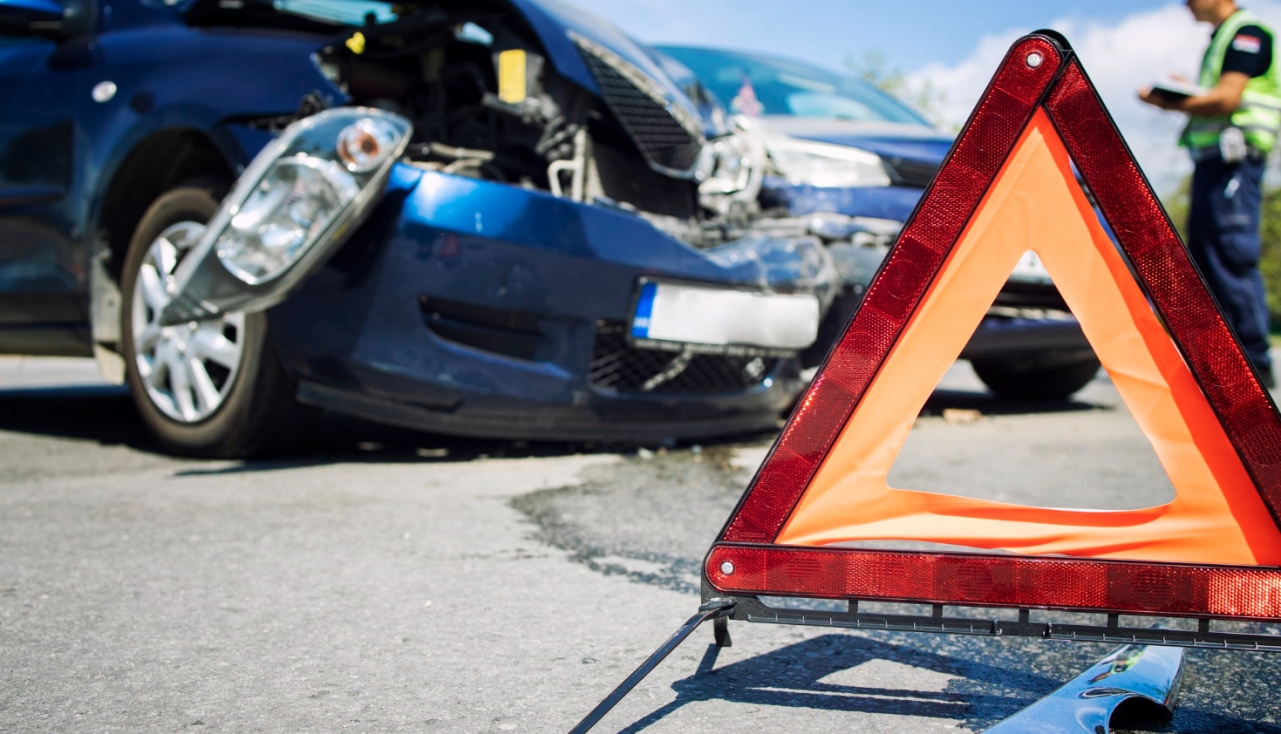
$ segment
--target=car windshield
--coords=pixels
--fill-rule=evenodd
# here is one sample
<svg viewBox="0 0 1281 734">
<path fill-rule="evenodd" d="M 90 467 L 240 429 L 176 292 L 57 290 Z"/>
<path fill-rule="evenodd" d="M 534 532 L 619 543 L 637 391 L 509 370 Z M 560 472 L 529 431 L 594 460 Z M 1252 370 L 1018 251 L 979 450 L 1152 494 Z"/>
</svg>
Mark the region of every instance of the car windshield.
<svg viewBox="0 0 1281 734">
<path fill-rule="evenodd" d="M 344 25 L 370 25 L 389 22 L 395 20 L 397 16 L 390 4 L 376 0 L 273 0 L 272 5 L 278 11 Z"/>
<path fill-rule="evenodd" d="M 659 50 L 689 67 L 704 85 L 720 98 L 733 112 L 750 116 L 773 115 L 928 125 L 927 121 L 909 107 L 862 80 L 838 74 L 802 62 L 780 58 L 697 48 L 660 46 Z"/>
<path fill-rule="evenodd" d="M 141 0 L 144 4 L 164 6 L 183 5 L 188 9 L 203 2 L 217 6 L 219 11 L 249 11 L 260 10 L 264 5 L 273 12 L 300 17 L 327 25 L 342 26 L 369 26 L 394 22 L 404 15 L 414 10 L 416 6 L 391 3 L 387 0 L 251 0 L 257 4 L 248 6 L 249 0 Z M 494 41 L 491 33 L 475 23 L 468 21 L 457 26 L 453 31 L 457 40 L 489 46 Z"/>
<path fill-rule="evenodd" d="M 266 6 L 276 12 L 299 16 L 327 24 L 353 26 L 371 25 L 390 22 L 397 19 L 400 10 L 384 0 L 223 0 L 217 3 L 219 10 L 237 10 L 254 11 Z M 168 7 L 175 6 L 188 8 L 201 3 L 188 0 L 141 0 L 144 5 Z"/>
</svg>

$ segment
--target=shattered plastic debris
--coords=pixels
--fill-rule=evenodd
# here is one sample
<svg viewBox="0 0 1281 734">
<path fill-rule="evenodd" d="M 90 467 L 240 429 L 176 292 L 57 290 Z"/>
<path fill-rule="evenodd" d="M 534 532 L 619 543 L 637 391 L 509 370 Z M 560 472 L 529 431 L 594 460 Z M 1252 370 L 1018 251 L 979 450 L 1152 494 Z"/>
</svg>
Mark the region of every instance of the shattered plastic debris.
<svg viewBox="0 0 1281 734">
<path fill-rule="evenodd" d="M 945 422 L 955 425 L 961 425 L 973 423 L 981 419 L 983 414 L 978 410 L 970 409 L 948 408 L 943 410 L 942 415 Z"/>
<path fill-rule="evenodd" d="M 815 237 L 782 238 L 763 235 L 750 235 L 739 240 L 704 252 L 708 258 L 722 267 L 735 269 L 754 280 L 764 291 L 773 292 L 775 286 L 786 285 L 791 292 L 816 294 L 824 305 L 829 304 L 839 288 L 840 276 L 831 255 L 820 241 Z"/>
</svg>

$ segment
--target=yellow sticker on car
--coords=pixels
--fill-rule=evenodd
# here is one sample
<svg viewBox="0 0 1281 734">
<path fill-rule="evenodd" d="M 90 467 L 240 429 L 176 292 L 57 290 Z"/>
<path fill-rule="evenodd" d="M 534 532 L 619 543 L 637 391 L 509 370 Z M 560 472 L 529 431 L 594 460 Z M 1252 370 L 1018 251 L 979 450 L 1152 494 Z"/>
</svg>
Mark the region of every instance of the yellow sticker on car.
<svg viewBox="0 0 1281 734">
<path fill-rule="evenodd" d="M 517 104 L 523 102 L 527 97 L 526 80 L 526 52 L 520 48 L 500 52 L 498 59 L 498 75 L 499 97 L 501 101 L 511 104 Z"/>
</svg>

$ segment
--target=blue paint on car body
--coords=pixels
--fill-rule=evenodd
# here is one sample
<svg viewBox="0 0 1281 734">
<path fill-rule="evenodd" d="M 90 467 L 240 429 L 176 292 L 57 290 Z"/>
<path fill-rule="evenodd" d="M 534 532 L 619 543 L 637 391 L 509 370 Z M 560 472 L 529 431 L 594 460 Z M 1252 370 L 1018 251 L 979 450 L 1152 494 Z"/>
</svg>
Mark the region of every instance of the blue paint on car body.
<svg viewBox="0 0 1281 734">
<path fill-rule="evenodd" d="M 726 260 L 665 233 L 632 207 L 609 201 L 574 202 L 520 181 L 500 182 L 397 163 L 381 200 L 335 255 L 283 303 L 268 311 L 272 343 L 304 402 L 401 425 L 472 435 L 593 440 L 661 440 L 773 428 L 802 385 L 796 360 L 772 358 L 749 379 L 737 375 L 739 359 L 700 357 L 728 376 L 721 386 L 650 390 L 601 381 L 602 359 L 632 370 L 654 356 L 631 348 L 624 332 L 642 280 L 653 276 L 738 287 L 797 289 L 800 255 L 772 254 L 772 261 Z M 101 298 L 115 283 L 131 231 L 151 199 L 185 180 L 223 180 L 238 175 L 303 105 L 340 106 L 354 99 L 320 58 L 362 28 L 281 18 L 276 5 L 97 0 L 97 26 L 89 33 L 63 40 L 34 36 L 0 41 L 0 123 L 0 147 L 12 147 L 34 130 L 57 131 L 41 151 L 56 149 L 65 166 L 8 167 L 0 181 L 0 235 L 12 242 L 36 221 L 41 242 L 21 251 L 0 246 L 0 301 L 31 304 L 48 295 L 49 304 L 30 308 L 27 324 L 0 324 L 0 349 L 87 354 L 94 344 L 113 350 L 112 324 L 92 323 Z M 510 0 L 494 5 L 518 32 L 494 43 L 524 43 L 543 56 L 569 99 L 602 92 L 573 38 L 587 38 L 644 74 L 667 108 L 683 110 L 709 137 L 726 133 L 725 118 L 700 92 L 695 79 L 605 21 L 552 0 Z M 444 3 L 447 12 L 471 13 L 466 3 Z M 39 114 L 13 100 L 41 99 Z M 90 93 L 104 82 L 115 87 L 111 95 Z"/>
</svg>

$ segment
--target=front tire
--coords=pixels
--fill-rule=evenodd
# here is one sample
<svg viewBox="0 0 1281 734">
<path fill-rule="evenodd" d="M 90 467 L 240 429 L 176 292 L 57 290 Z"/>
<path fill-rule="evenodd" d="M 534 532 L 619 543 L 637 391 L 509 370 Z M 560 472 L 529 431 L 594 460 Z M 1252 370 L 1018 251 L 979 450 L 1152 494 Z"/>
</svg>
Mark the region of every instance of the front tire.
<svg viewBox="0 0 1281 734">
<path fill-rule="evenodd" d="M 972 360 L 971 364 L 976 374 L 991 391 L 1001 398 L 1027 400 L 1064 400 L 1088 384 L 1098 372 L 1101 362 L 1092 354 L 1068 360 L 1024 359 L 1000 359 Z"/>
<path fill-rule="evenodd" d="M 228 186 L 220 183 L 190 182 L 174 188 L 159 197 L 144 214 L 135 231 L 122 268 L 122 346 L 128 384 L 143 421 L 166 448 L 179 454 L 240 459 L 279 445 L 279 437 L 291 435 L 285 424 L 294 417 L 296 384 L 281 365 L 267 337 L 269 324 L 265 313 L 235 313 L 200 322 L 162 327 L 158 322 L 159 313 L 169 299 L 164 282 L 199 239 Z"/>
</svg>

